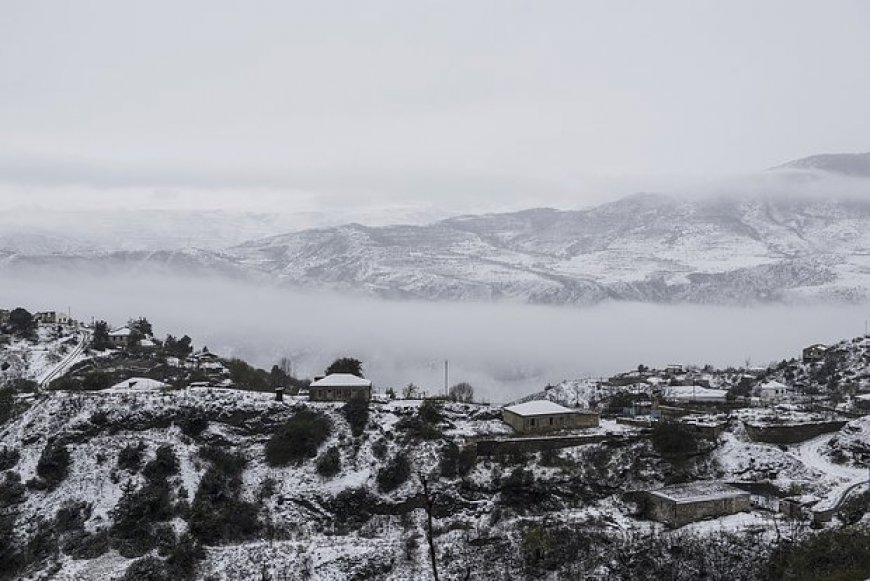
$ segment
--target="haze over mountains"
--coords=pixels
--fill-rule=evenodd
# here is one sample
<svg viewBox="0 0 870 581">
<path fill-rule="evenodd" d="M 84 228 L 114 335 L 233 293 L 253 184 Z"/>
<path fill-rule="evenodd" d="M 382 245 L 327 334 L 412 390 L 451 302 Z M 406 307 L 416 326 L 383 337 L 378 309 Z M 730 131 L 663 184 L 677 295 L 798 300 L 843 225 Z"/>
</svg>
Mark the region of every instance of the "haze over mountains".
<svg viewBox="0 0 870 581">
<path fill-rule="evenodd" d="M 190 215 L 146 213 L 137 221 L 150 235 L 131 228 L 127 238 L 123 222 L 113 225 L 108 214 L 96 226 L 121 238 L 118 247 L 95 251 L 64 237 L 64 232 L 41 233 L 28 239 L 9 235 L 0 238 L 0 269 L 6 273 L 60 269 L 83 273 L 159 272 L 227 276 L 305 288 L 322 288 L 399 299 L 482 301 L 506 299 L 539 304 L 590 304 L 611 300 L 669 303 L 733 304 L 780 301 L 863 302 L 870 294 L 870 197 L 861 194 L 865 176 L 870 176 L 870 154 L 816 155 L 774 168 L 788 180 L 795 176 L 815 184 L 796 193 L 732 192 L 700 196 L 637 194 L 584 210 L 531 209 L 518 212 L 462 216 L 421 225 L 368 226 L 357 223 L 274 235 L 285 222 L 277 215 L 204 213 L 195 219 Z M 858 194 L 844 195 L 825 180 L 845 176 L 859 185 Z M 157 237 L 161 245 L 137 244 L 137 238 Z"/>
</svg>

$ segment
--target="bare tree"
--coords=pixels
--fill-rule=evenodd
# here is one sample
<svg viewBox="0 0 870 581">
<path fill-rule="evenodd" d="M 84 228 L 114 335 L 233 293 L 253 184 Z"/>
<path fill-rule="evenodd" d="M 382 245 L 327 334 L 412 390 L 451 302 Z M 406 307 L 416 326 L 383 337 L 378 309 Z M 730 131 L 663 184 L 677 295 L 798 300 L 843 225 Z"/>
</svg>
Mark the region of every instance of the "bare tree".
<svg viewBox="0 0 870 581">
<path fill-rule="evenodd" d="M 427 517 L 427 539 L 429 548 L 429 552 L 432 570 L 435 581 L 439 580 L 437 565 L 436 551 L 433 532 L 433 509 L 435 501 L 434 494 L 429 489 L 427 477 L 422 472 L 418 472 L 418 477 L 422 485 L 424 496 L 424 507 Z"/>
<path fill-rule="evenodd" d="M 459 402 L 471 403 L 474 399 L 474 390 L 473 386 L 466 382 L 460 382 L 450 387 L 448 394 L 451 400 Z"/>
</svg>

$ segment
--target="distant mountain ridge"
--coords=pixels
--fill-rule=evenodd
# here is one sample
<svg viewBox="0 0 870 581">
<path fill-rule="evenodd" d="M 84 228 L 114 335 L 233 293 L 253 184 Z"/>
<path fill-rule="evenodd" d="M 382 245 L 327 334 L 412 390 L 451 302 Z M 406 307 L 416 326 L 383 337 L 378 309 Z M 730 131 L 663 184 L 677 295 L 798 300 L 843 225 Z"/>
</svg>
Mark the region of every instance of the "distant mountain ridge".
<svg viewBox="0 0 870 581">
<path fill-rule="evenodd" d="M 870 152 L 865 153 L 827 154 L 819 154 L 788 162 L 771 169 L 778 170 L 784 169 L 799 170 L 816 170 L 853 177 L 870 177 Z"/>
<path fill-rule="evenodd" d="M 288 286 L 342 291 L 395 299 L 474 301 L 511 300 L 540 304 L 591 304 L 611 300 L 669 303 L 733 304 L 784 301 L 864 301 L 870 299 L 870 200 L 732 196 L 685 198 L 659 194 L 638 194 L 586 210 L 567 211 L 539 208 L 510 213 L 461 216 L 421 226 L 398 225 L 373 228 L 358 224 L 308 230 L 250 241 L 223 251 L 185 251 L 28 254 L 0 251 L 0 272 L 69 270 L 104 274 L 147 273 L 215 275 L 272 282 Z"/>
</svg>

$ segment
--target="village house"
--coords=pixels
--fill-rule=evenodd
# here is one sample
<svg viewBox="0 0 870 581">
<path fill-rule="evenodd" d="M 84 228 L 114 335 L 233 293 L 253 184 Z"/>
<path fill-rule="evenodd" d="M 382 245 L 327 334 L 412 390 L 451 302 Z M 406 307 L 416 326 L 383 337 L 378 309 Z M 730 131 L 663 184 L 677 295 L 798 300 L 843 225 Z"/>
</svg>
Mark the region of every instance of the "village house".
<svg viewBox="0 0 870 581">
<path fill-rule="evenodd" d="M 759 393 L 761 400 L 765 402 L 782 401 L 790 397 L 793 388 L 776 381 L 771 381 L 761 385 L 759 389 Z"/>
<path fill-rule="evenodd" d="M 351 374 L 341 373 L 335 373 L 316 380 L 309 385 L 309 400 L 314 401 L 346 401 L 359 398 L 367 400 L 371 400 L 372 385 L 371 381 Z"/>
<path fill-rule="evenodd" d="M 599 423 L 599 414 L 589 411 L 568 408 L 548 400 L 535 400 L 506 407 L 502 410 L 503 420 L 517 432 L 525 434 L 547 432 L 568 429 L 597 427 Z"/>
<path fill-rule="evenodd" d="M 189 369 L 201 369 L 204 365 L 209 364 L 219 363 L 219 356 L 210 352 L 206 349 L 192 354 L 187 357 L 185 361 L 185 367 Z"/>
<path fill-rule="evenodd" d="M 828 349 L 826 345 L 822 344 L 814 344 L 803 349 L 802 354 L 802 359 L 804 363 L 809 363 L 821 361 L 824 357 Z"/>
<path fill-rule="evenodd" d="M 129 341 L 132 331 L 130 328 L 125 326 L 112 331 L 108 334 L 109 342 L 112 347 L 124 347 L 128 346 Z"/>
<path fill-rule="evenodd" d="M 66 325 L 70 323 L 70 319 L 67 313 L 52 311 L 48 311 L 46 312 L 38 312 L 33 315 L 33 319 L 39 324 L 48 325 Z"/>
<path fill-rule="evenodd" d="M 749 510 L 751 506 L 751 494 L 722 482 L 694 482 L 669 486 L 656 490 L 647 492 L 647 512 L 649 517 L 672 527 L 677 527 L 706 518 L 723 516 Z"/>
</svg>

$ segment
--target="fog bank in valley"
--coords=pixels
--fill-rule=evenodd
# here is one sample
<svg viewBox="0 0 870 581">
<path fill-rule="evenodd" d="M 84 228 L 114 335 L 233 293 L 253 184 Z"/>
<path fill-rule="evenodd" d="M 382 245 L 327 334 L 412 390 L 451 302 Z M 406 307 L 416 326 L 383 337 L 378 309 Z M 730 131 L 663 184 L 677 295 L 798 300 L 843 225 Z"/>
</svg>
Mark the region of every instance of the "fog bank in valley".
<svg viewBox="0 0 870 581">
<path fill-rule="evenodd" d="M 745 308 L 610 303 L 588 308 L 535 306 L 505 303 L 492 304 L 393 302 L 320 293 L 305 293 L 216 279 L 184 279 L 154 276 L 111 278 L 52 276 L 45 272 L 41 278 L 19 278 L 0 281 L 0 307 L 21 305 L 31 310 L 71 309 L 74 317 L 90 322 L 92 316 L 119 325 L 133 316 L 148 316 L 160 337 L 167 333 L 192 335 L 198 348 L 204 345 L 224 356 L 239 356 L 265 368 L 285 356 L 292 358 L 296 375 L 309 376 L 319 372 L 336 356 L 351 355 L 364 360 L 366 374 L 379 387 L 402 387 L 411 381 L 432 393 L 443 388 L 443 361 L 450 360 L 450 383 L 468 381 L 475 385 L 479 394 L 494 402 L 506 401 L 563 379 L 606 375 L 643 364 L 657 366 L 678 362 L 689 364 L 740 365 L 749 360 L 754 365 L 796 356 L 803 345 L 815 342 L 830 342 L 860 334 L 870 313 L 869 305 L 831 306 L 760 306 Z"/>
</svg>

